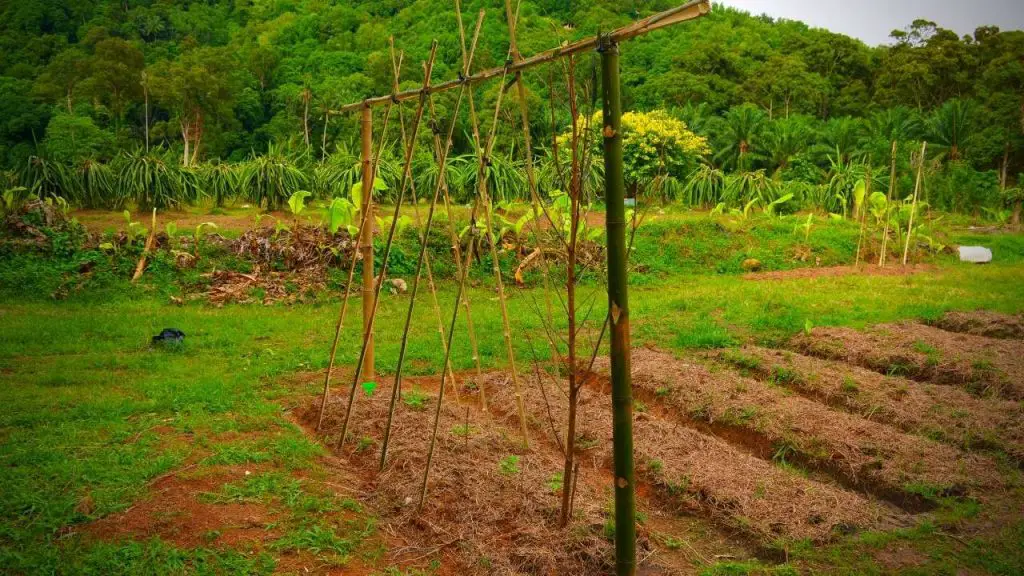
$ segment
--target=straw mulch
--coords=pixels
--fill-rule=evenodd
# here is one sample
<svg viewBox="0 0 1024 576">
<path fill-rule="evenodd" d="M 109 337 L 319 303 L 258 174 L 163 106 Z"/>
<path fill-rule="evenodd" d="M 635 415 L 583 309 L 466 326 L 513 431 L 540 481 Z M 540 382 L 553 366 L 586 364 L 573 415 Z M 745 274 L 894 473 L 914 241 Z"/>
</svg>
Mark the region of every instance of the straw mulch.
<svg viewBox="0 0 1024 576">
<path fill-rule="evenodd" d="M 669 509 L 709 518 L 722 527 L 745 535 L 755 546 L 766 547 L 778 539 L 808 539 L 818 542 L 828 541 L 842 535 L 866 529 L 881 529 L 905 523 L 906 517 L 855 493 L 809 479 L 739 450 L 723 440 L 683 426 L 676 421 L 649 413 L 634 413 L 634 440 L 638 479 L 651 482 Z M 611 398 L 595 384 L 586 390 L 578 410 L 577 451 L 583 477 L 611 478 L 612 454 Z M 559 386 L 547 379 L 543 395 L 535 378 L 528 378 L 529 387 L 524 396 L 532 434 L 547 438 L 548 445 L 556 445 L 555 430 L 564 435 L 568 408 Z M 518 423 L 513 395 L 504 377 L 491 381 L 488 387 L 489 403 L 496 416 L 502 416 L 507 427 Z"/>
<path fill-rule="evenodd" d="M 316 295 L 326 289 L 326 280 L 322 271 L 312 270 L 297 272 L 271 272 L 257 267 L 250 273 L 236 272 L 228 270 L 217 270 L 205 275 L 210 281 L 207 296 L 208 301 L 215 306 L 222 306 L 228 303 L 260 303 L 265 304 L 301 302 Z"/>
<path fill-rule="evenodd" d="M 561 455 L 541 445 L 524 450 L 513 427 L 497 426 L 472 406 L 469 410 L 469 431 L 466 435 L 467 408 L 455 406 L 451 395 L 447 393 L 441 415 L 426 501 L 421 512 L 418 507 L 436 400 L 436 390 L 423 392 L 430 398 L 421 408 L 412 408 L 402 401 L 398 404 L 385 471 L 377 473 L 390 390 L 378 389 L 370 398 L 360 389 L 350 427 L 350 439 L 338 454 L 363 477 L 366 500 L 381 517 L 382 529 L 396 539 L 388 560 L 396 564 L 421 564 L 440 555 L 446 565 L 456 565 L 466 574 L 597 574 L 610 572 L 613 565 L 612 544 L 601 535 L 612 493 L 578 485 L 573 529 L 558 529 L 560 490 L 554 478 L 561 469 Z M 340 391 L 331 398 L 323 429 L 332 448 L 340 431 L 348 395 Z M 315 426 L 319 399 L 298 415 L 305 424 Z M 407 399 L 412 397 L 410 383 L 405 382 Z"/>
<path fill-rule="evenodd" d="M 892 425 L 904 431 L 939 439 L 965 449 L 988 448 L 1004 451 L 1018 462 L 1024 462 L 1024 406 L 1017 402 L 992 398 L 980 399 L 956 387 L 911 381 L 895 376 L 886 376 L 858 366 L 821 359 L 790 352 L 747 345 L 736 351 L 717 352 L 713 357 L 759 378 L 793 390 L 801 395 L 876 422 Z"/>
<path fill-rule="evenodd" d="M 1013 339 L 1024 339 L 1024 314 L 1008 315 L 979 310 L 968 312 L 948 312 L 936 320 L 929 322 L 931 325 L 946 331 L 963 333 L 994 338 Z"/>
<path fill-rule="evenodd" d="M 758 380 L 742 377 L 730 371 L 712 371 L 703 365 L 677 360 L 670 354 L 649 350 L 635 350 L 633 354 L 633 384 L 649 399 L 669 408 L 672 413 L 723 434 L 732 434 L 763 457 L 779 459 L 793 458 L 825 471 L 845 484 L 883 496 L 902 506 L 916 507 L 921 504 L 917 495 L 903 491 L 908 484 L 931 487 L 940 493 L 960 495 L 968 492 L 982 494 L 989 488 L 1001 485 L 992 461 L 922 437 L 903 433 L 891 427 L 847 414 Z"/>
<path fill-rule="evenodd" d="M 975 394 L 983 396 L 994 395 L 1015 400 L 1024 400 L 1024 341 L 990 338 L 982 336 L 950 332 L 915 322 L 902 322 L 897 324 L 881 325 L 861 331 L 845 328 L 815 328 L 810 335 L 801 334 L 793 338 L 790 345 L 806 354 L 860 365 L 882 373 L 900 375 L 916 380 L 961 386 Z"/>
</svg>

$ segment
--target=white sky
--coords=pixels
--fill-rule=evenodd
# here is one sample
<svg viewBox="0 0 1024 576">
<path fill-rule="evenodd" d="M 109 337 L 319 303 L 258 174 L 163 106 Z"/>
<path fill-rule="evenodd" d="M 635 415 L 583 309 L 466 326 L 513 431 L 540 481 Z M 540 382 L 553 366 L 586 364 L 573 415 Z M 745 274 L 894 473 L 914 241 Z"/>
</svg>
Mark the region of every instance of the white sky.
<svg viewBox="0 0 1024 576">
<path fill-rule="evenodd" d="M 889 34 L 893 29 L 903 29 L 915 19 L 922 18 L 936 22 L 941 27 L 953 30 L 960 35 L 970 34 L 980 25 L 995 25 L 1002 29 L 1024 29 L 1024 0 L 723 0 L 716 2 L 744 10 L 756 15 L 765 14 L 774 17 L 802 21 L 813 27 L 819 27 L 858 38 L 870 45 L 890 43 Z"/>
</svg>

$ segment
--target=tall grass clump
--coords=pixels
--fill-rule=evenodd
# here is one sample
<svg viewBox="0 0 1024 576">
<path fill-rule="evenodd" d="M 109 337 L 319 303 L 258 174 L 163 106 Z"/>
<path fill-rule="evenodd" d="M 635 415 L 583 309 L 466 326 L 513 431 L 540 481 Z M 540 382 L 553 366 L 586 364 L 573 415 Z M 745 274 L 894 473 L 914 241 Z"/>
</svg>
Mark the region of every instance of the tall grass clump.
<svg viewBox="0 0 1024 576">
<path fill-rule="evenodd" d="M 175 160 L 169 159 L 154 152 L 147 153 L 140 150 L 135 152 L 125 153 L 119 158 L 118 181 L 115 191 L 126 198 L 131 198 L 140 210 L 159 209 L 176 209 L 195 202 L 199 196 L 198 178 L 195 171 L 179 168 Z"/>
<path fill-rule="evenodd" d="M 294 193 L 306 187 L 308 179 L 305 173 L 278 147 L 271 145 L 265 155 L 253 156 L 243 169 L 242 188 L 246 190 L 250 201 L 270 211 L 279 210 Z"/>
</svg>

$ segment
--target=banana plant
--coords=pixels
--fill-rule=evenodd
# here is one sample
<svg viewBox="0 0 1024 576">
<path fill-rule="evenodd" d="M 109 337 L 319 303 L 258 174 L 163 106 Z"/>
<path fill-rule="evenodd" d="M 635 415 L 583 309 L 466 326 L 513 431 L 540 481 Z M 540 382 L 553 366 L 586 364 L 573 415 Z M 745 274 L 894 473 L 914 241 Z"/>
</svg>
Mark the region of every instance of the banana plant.
<svg viewBox="0 0 1024 576">
<path fill-rule="evenodd" d="M 126 224 L 125 232 L 129 244 L 133 244 L 138 239 L 147 235 L 148 231 L 141 223 L 132 221 L 130 210 L 124 210 L 123 214 Z"/>
<path fill-rule="evenodd" d="M 214 222 L 205 222 L 197 225 L 194 232 L 195 257 L 198 258 L 200 245 L 207 229 L 216 230 L 218 227 Z"/>
<path fill-rule="evenodd" d="M 347 199 L 338 197 L 333 199 L 331 203 L 326 207 L 325 213 L 328 230 L 331 234 L 336 234 L 343 226 L 351 238 L 359 233 L 358 227 L 355 223 L 359 212 L 359 208 Z"/>
<path fill-rule="evenodd" d="M 300 190 L 295 192 L 289 197 L 288 202 L 289 209 L 295 221 L 297 221 L 299 217 L 305 210 L 306 206 L 305 202 L 312 194 L 308 191 L 304 190 Z"/>
<path fill-rule="evenodd" d="M 814 217 L 814 213 L 809 213 L 807 218 L 805 222 L 794 227 L 794 234 L 796 234 L 803 229 L 804 237 L 804 242 L 805 244 L 809 242 L 809 235 L 813 225 Z"/>
</svg>

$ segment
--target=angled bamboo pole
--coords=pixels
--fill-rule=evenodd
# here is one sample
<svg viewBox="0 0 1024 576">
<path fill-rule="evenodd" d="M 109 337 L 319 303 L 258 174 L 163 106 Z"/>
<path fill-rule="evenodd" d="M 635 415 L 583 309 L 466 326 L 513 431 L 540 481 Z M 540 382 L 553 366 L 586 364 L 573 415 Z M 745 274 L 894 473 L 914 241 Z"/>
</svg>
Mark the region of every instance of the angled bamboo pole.
<svg viewBox="0 0 1024 576">
<path fill-rule="evenodd" d="M 142 277 L 148 257 L 153 248 L 155 242 L 157 222 L 157 210 L 155 207 L 152 212 L 151 229 L 144 246 L 144 249 L 138 261 L 133 275 L 130 282 L 134 283 Z M 198 257 L 198 241 L 197 246 L 196 254 Z"/>
<path fill-rule="evenodd" d="M 425 270 L 434 310 L 438 323 L 438 331 L 442 345 L 446 342 L 442 313 L 437 296 L 437 292 L 429 256 L 427 253 L 424 262 Z M 389 39 L 393 76 L 393 88 L 396 93 L 399 87 L 400 70 L 405 53 L 399 53 L 396 59 L 393 35 Z M 410 189 L 415 221 L 418 230 L 422 226 L 414 178 L 410 183 Z M 405 123 L 401 105 L 398 105 L 401 142 L 403 149 L 407 144 L 407 135 L 405 129 Z M 454 372 L 450 362 L 445 367 L 449 372 L 457 405 L 461 403 Z M 426 242 L 425 237 L 421 237 L 421 242 Z"/>
<path fill-rule="evenodd" d="M 431 437 L 421 487 L 421 492 L 417 510 L 421 511 L 426 500 L 429 477 L 435 448 L 445 387 L 445 373 L 442 371 L 442 380 L 439 390 L 439 394 L 434 416 Z M 457 304 L 465 287 L 476 238 L 476 211 L 478 204 L 475 204 L 470 216 L 470 237 L 464 263 L 457 286 L 456 295 L 455 294 Z M 449 360 L 448 355 L 451 349 L 452 339 L 455 331 L 459 308 L 456 303 L 453 309 L 448 335 L 448 344 L 445 350 L 445 362 Z"/>
<path fill-rule="evenodd" d="M 435 188 L 429 207 L 425 227 L 423 233 L 416 271 L 410 293 L 410 299 L 396 366 L 395 378 L 389 405 L 389 410 L 380 457 L 380 469 L 383 470 L 386 460 L 397 399 L 399 393 L 402 373 L 418 288 L 422 270 L 426 257 L 429 235 L 432 225 L 436 207 L 444 180 L 443 176 L 439 176 Z M 439 169 L 443 175 L 447 165 L 447 159 L 452 143 L 452 135 L 458 120 L 458 115 L 467 86 L 459 92 L 450 124 L 438 163 Z M 444 367 L 450 363 L 450 340 L 444 344 L 445 362 L 442 366 L 442 380 L 444 380 Z M 478 23 L 471 51 L 471 59 L 476 47 L 482 18 Z M 443 394 L 443 382 L 439 394 L 438 408 Z M 435 119 L 432 115 L 431 123 L 436 124 Z M 454 308 L 458 310 L 458 299 Z M 432 98 L 427 94 L 428 101 Z"/>
<path fill-rule="evenodd" d="M 499 90 L 495 105 L 490 131 L 486 143 L 481 142 L 478 117 L 470 97 L 470 116 L 476 143 L 478 161 L 477 180 L 478 204 L 484 209 L 485 219 L 492 260 L 492 265 L 503 323 L 503 337 L 506 349 L 520 423 L 522 439 L 525 447 L 529 445 L 527 426 L 521 386 L 515 361 L 514 350 L 512 342 L 511 325 L 507 307 L 507 302 L 493 230 L 492 209 L 487 186 L 489 157 L 493 149 L 499 117 L 502 106 L 504 90 Z M 466 262 L 471 262 L 472 251 L 467 256 Z M 501 85 L 506 77 L 502 76 Z M 475 222 L 471 222 L 471 226 L 475 226 Z"/>
<path fill-rule="evenodd" d="M 907 237 L 906 237 L 902 263 L 905 267 L 908 261 L 909 247 L 912 235 L 913 224 L 916 211 L 924 164 L 927 146 L 927 142 L 923 142 L 918 162 L 918 166 L 911 210 L 908 221 Z"/>
<path fill-rule="evenodd" d="M 859 269 L 866 226 L 867 204 L 869 200 L 873 175 L 870 163 L 866 171 L 864 196 L 861 203 L 859 216 L 860 218 L 860 227 L 855 262 L 855 268 Z"/>
<path fill-rule="evenodd" d="M 395 207 L 392 221 L 384 251 L 380 276 L 375 288 L 374 307 L 370 319 L 370 326 L 371 330 L 376 317 L 376 313 L 379 302 L 379 295 L 387 270 L 387 265 L 394 238 L 395 231 L 400 214 L 400 210 L 411 175 L 411 167 L 418 133 L 428 95 L 432 72 L 438 44 L 435 40 L 432 45 L 425 69 L 424 88 L 421 92 L 421 97 L 413 123 L 409 145 L 406 150 L 406 156 L 404 165 L 402 183 Z M 347 433 L 351 415 L 356 397 L 355 393 L 361 374 L 361 370 L 368 343 L 365 337 L 351 387 L 341 434 L 338 441 L 339 448 L 343 445 Z"/>
<path fill-rule="evenodd" d="M 330 391 L 330 383 L 341 333 L 343 328 L 352 286 L 355 276 L 355 270 L 358 259 L 363 228 L 374 225 L 367 212 L 360 215 L 360 221 L 357 233 L 354 238 L 355 242 L 345 288 L 345 292 L 340 309 L 330 350 L 328 366 L 325 372 L 322 400 L 318 418 L 317 431 L 321 430 L 328 400 Z M 386 139 L 382 137 L 378 144 L 377 152 L 374 158 L 372 176 L 376 175 L 384 145 Z M 382 135 L 386 133 L 390 118 L 392 107 L 388 106 L 385 110 Z"/>
<path fill-rule="evenodd" d="M 896 186 L 896 181 L 897 141 L 892 141 L 891 160 L 891 166 L 889 186 L 887 193 L 887 200 L 885 208 L 885 219 L 882 238 L 881 251 L 879 259 L 879 268 L 884 267 L 887 255 L 887 246 L 890 221 L 890 214 L 893 192 Z"/>
<path fill-rule="evenodd" d="M 606 196 L 606 221 L 608 272 L 608 305 L 610 321 L 611 350 L 610 354 L 613 419 L 613 466 L 614 470 L 616 575 L 631 576 L 636 573 L 636 550 L 633 451 L 630 330 L 628 296 L 628 282 L 626 262 L 624 190 L 618 46 L 612 39 L 605 39 L 600 48 L 601 56 L 604 127 L 602 131 L 605 168 Z"/>
<path fill-rule="evenodd" d="M 517 71 L 515 76 L 524 144 L 524 153 L 527 178 L 527 185 L 533 212 L 532 226 L 536 244 L 541 247 L 541 213 L 545 216 L 552 229 L 556 231 L 556 236 L 565 243 L 557 227 L 539 196 L 533 162 L 531 137 L 529 128 L 530 120 L 526 91 L 521 72 Z M 511 0 L 505 0 L 506 15 L 510 41 L 511 60 L 514 62 L 523 60 L 517 45 L 517 28 L 519 12 L 518 3 L 515 11 L 512 10 Z M 546 261 L 541 253 L 540 262 L 543 290 L 548 323 L 553 325 L 554 313 L 551 298 L 551 287 L 549 269 Z M 557 381 L 559 374 L 557 345 L 552 338 L 547 337 L 552 359 L 553 377 Z"/>
</svg>

